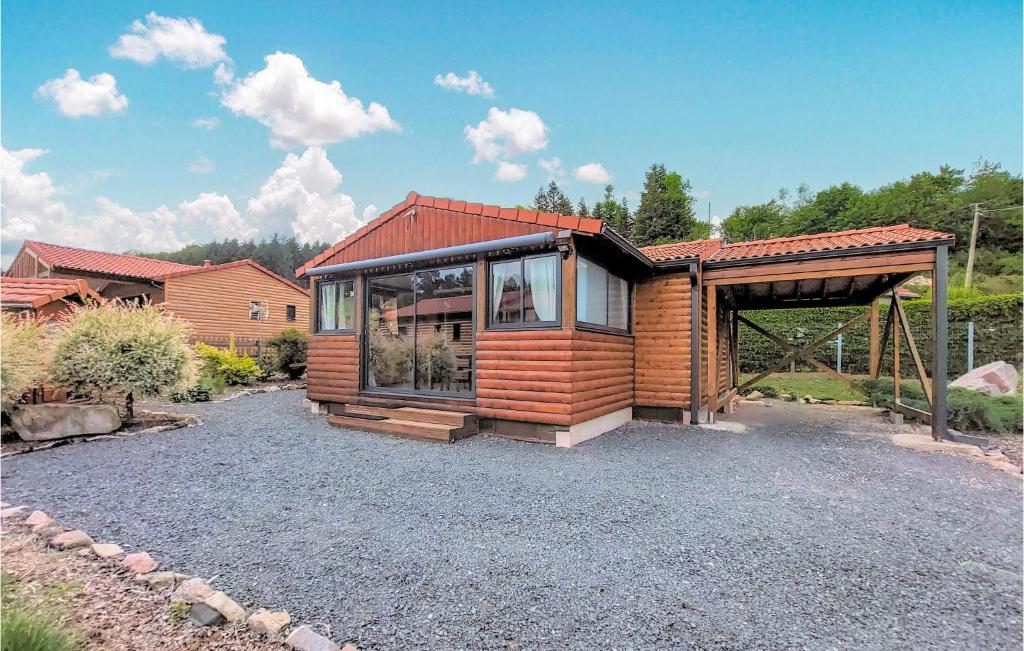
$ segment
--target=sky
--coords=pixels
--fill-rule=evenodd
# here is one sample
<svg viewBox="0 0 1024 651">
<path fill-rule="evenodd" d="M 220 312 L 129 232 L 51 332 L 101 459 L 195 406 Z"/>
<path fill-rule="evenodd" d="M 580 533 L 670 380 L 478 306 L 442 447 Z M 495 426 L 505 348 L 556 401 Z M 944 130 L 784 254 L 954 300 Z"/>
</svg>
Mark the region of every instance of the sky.
<svg viewBox="0 0 1024 651">
<path fill-rule="evenodd" d="M 979 159 L 997 161 L 1016 174 L 1022 166 L 1022 19 L 1020 2 L 673 3 L 529 2 L 506 3 L 174 2 L 6 0 L 2 5 L 0 211 L 4 265 L 26 237 L 113 251 L 164 251 L 217 239 L 294 235 L 303 241 L 336 241 L 410 192 L 504 205 L 529 204 L 538 187 L 553 178 L 573 200 L 597 201 L 609 182 L 636 207 L 646 168 L 658 161 L 690 179 L 702 218 L 727 216 L 737 205 L 759 203 L 805 182 L 814 191 L 846 180 L 870 189 L 945 164 L 970 170 Z"/>
</svg>

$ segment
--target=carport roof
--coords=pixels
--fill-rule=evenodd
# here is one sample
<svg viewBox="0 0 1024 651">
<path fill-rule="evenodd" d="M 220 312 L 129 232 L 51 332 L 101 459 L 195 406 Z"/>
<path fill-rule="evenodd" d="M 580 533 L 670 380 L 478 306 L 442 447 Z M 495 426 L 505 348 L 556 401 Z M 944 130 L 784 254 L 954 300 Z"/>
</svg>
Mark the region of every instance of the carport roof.
<svg viewBox="0 0 1024 651">
<path fill-rule="evenodd" d="M 712 263 L 726 261 L 773 257 L 793 254 L 862 249 L 879 246 L 901 244 L 929 243 L 935 245 L 952 241 L 953 234 L 917 228 L 905 223 L 896 225 L 798 236 L 793 237 L 733 243 L 721 247 L 707 260 Z"/>
</svg>

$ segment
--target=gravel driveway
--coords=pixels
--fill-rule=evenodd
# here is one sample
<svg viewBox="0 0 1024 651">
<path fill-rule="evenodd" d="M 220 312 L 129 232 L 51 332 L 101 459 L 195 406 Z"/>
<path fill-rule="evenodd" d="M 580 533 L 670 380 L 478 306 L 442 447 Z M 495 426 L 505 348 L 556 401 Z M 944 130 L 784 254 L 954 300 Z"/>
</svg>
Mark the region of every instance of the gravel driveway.
<svg viewBox="0 0 1024 651">
<path fill-rule="evenodd" d="M 746 434 L 635 423 L 569 450 L 480 436 L 447 446 L 332 429 L 301 406 L 302 393 L 288 391 L 193 407 L 207 422 L 201 427 L 119 440 L 76 444 L 4 459 L 2 470 L 4 501 L 27 502 L 106 540 L 149 551 L 168 567 L 208 578 L 245 605 L 288 609 L 296 621 L 328 624 L 334 638 L 368 648 L 634 649 L 700 647 L 1018 648 L 1022 645 L 1022 481 L 976 462 L 896 448 L 871 430 L 868 415 L 822 409 L 764 409 Z"/>
</svg>

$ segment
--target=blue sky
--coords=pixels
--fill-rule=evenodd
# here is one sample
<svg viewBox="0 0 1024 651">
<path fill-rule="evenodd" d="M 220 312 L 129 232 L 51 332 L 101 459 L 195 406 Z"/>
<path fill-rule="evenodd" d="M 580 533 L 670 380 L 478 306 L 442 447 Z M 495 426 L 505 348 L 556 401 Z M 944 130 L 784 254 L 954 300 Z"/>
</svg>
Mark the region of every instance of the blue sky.
<svg viewBox="0 0 1024 651">
<path fill-rule="evenodd" d="M 1021 3 L 508 3 L 487 7 L 474 3 L 308 3 L 110 2 L 67 3 L 9 0 L 2 7 L 2 109 L 5 261 L 25 236 L 103 248 L 159 250 L 225 235 L 282 233 L 333 239 L 374 214 L 401 200 L 409 190 L 505 205 L 528 202 L 550 175 L 538 162 L 560 159 L 559 183 L 571 198 L 599 199 L 606 174 L 619 192 L 636 198 L 647 166 L 658 161 L 690 178 L 704 214 L 727 215 L 736 205 L 766 201 L 781 187 L 819 189 L 848 180 L 869 188 L 947 163 L 970 169 L 979 158 L 1000 161 L 1014 173 L 1021 170 Z M 493 88 L 493 96 L 460 92 L 435 85 L 435 76 L 451 72 L 463 79 L 471 69 Z M 217 118 L 212 130 L 192 126 L 199 118 Z M 218 64 L 234 78 L 214 83 Z"/>
</svg>

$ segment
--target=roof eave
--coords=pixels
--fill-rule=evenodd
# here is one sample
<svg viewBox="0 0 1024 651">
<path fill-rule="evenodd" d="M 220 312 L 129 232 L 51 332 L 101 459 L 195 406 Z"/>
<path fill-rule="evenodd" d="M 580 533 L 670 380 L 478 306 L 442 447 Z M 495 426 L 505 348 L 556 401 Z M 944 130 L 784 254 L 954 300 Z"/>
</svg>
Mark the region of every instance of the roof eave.
<svg viewBox="0 0 1024 651">
<path fill-rule="evenodd" d="M 942 239 L 895 243 L 804 252 L 756 256 L 722 260 L 709 259 L 704 261 L 704 265 L 709 268 L 723 268 L 743 266 L 754 264 L 803 260 L 825 259 L 855 255 L 866 255 L 880 253 L 889 253 L 899 251 L 909 251 L 936 248 L 940 246 L 952 246 L 956 239 L 952 237 Z"/>
</svg>

